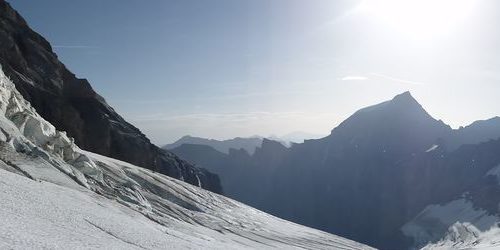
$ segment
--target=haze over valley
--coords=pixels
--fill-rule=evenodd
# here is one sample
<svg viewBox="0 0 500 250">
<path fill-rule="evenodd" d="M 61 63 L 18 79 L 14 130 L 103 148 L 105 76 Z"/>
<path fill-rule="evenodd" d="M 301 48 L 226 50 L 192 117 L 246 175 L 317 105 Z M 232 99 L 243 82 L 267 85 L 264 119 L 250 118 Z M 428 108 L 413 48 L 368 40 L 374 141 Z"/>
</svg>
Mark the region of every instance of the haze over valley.
<svg viewBox="0 0 500 250">
<path fill-rule="evenodd" d="M 499 1 L 490 0 L 268 0 L 64 1 L 0 0 L 0 249 L 410 249 L 500 249 L 500 60 Z"/>
</svg>

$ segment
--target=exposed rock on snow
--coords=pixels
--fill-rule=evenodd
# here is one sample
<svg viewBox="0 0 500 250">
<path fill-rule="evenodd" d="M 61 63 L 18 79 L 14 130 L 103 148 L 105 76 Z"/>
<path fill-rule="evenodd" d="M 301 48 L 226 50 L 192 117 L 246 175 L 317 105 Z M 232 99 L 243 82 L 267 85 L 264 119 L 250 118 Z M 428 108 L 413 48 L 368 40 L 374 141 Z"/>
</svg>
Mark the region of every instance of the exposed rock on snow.
<svg viewBox="0 0 500 250">
<path fill-rule="evenodd" d="M 459 223 L 457 222 L 449 228 L 447 233 L 443 239 L 436 243 L 425 246 L 422 250 L 441 250 L 464 249 L 500 249 L 500 230 L 497 225 L 484 232 L 482 232 L 470 223 Z"/>
<path fill-rule="evenodd" d="M 413 238 L 416 246 L 422 246 L 430 242 L 436 242 L 446 235 L 445 240 L 456 242 L 470 241 L 470 237 L 477 237 L 480 231 L 484 231 L 489 229 L 497 223 L 500 219 L 496 216 L 490 215 L 484 210 L 474 208 L 473 204 L 464 198 L 455 200 L 443 205 L 432 205 L 428 206 L 418 215 L 412 220 L 404 225 L 402 229 L 405 235 Z"/>
<path fill-rule="evenodd" d="M 0 71 L 0 201 L 0 216 L 2 223 L 0 230 L 0 248 L 40 248 L 63 249 L 87 248 L 136 249 L 170 249 L 175 248 L 198 249 L 202 248 L 231 249 L 248 248 L 255 249 L 276 248 L 291 249 L 295 248 L 316 249 L 369 249 L 369 247 L 340 237 L 282 220 L 232 200 L 186 183 L 134 165 L 81 150 L 74 143 L 65 133 L 57 131 L 53 126 L 38 115 L 28 102 L 23 99 L 10 80 Z"/>
</svg>

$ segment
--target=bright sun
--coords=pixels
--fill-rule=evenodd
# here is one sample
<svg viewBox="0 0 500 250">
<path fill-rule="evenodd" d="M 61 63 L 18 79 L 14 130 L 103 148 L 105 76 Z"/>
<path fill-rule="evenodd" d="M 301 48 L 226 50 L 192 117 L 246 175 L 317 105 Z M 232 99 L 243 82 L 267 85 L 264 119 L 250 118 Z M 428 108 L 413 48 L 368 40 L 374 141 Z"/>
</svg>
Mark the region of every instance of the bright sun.
<svg viewBox="0 0 500 250">
<path fill-rule="evenodd" d="M 374 17 L 384 22 L 385 24 L 398 31 L 406 34 L 416 39 L 424 39 L 431 38 L 449 31 L 463 25 L 466 20 L 474 11 L 478 0 L 363 0 L 358 7 L 358 10 Z"/>
</svg>

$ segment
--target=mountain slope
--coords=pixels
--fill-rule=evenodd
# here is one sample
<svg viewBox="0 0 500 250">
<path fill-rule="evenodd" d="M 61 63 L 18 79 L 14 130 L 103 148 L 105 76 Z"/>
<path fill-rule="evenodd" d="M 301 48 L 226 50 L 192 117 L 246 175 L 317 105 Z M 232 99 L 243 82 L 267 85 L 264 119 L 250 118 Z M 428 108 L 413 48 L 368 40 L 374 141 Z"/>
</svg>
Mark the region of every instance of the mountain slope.
<svg viewBox="0 0 500 250">
<path fill-rule="evenodd" d="M 476 146 L 449 153 L 442 146 L 454 132 L 450 127 L 431 117 L 409 93 L 404 93 L 387 102 L 360 110 L 332 131 L 331 135 L 323 139 L 309 142 L 293 147 L 277 171 L 271 182 L 275 184 L 267 199 L 271 202 L 263 210 L 290 220 L 357 240 L 383 249 L 401 249 L 411 246 L 413 239 L 402 234 L 401 226 L 418 214 L 426 206 L 434 203 L 447 202 L 473 188 L 475 182 L 479 182 L 486 171 L 500 163 L 498 143 Z M 469 167 L 471 161 L 475 161 L 474 168 Z M 310 206 L 301 206 L 301 204 L 315 204 Z"/>
<path fill-rule="evenodd" d="M 171 149 L 172 152 L 181 157 L 185 159 L 189 159 L 189 162 L 198 166 L 198 165 L 214 173 L 214 169 L 216 170 L 221 167 L 219 164 L 227 160 L 228 154 L 223 153 L 207 145 L 193 144 L 182 144 L 175 148 Z"/>
<path fill-rule="evenodd" d="M 408 91 L 395 97 L 391 100 L 383 103 L 362 109 L 358 111 L 335 128 L 327 139 L 330 144 L 341 145 L 345 147 L 353 146 L 360 150 L 371 151 L 376 152 L 385 150 L 386 152 L 405 157 L 406 155 L 424 150 L 434 143 L 437 139 L 446 137 L 451 133 L 452 129 L 441 121 L 438 121 L 431 117 L 411 95 Z"/>
<path fill-rule="evenodd" d="M 0 248 L 52 248 L 56 249 L 81 248 L 158 249 L 187 249 L 200 248 L 223 249 L 268 249 L 272 248 L 293 249 L 371 249 L 364 245 L 326 233 L 294 224 L 269 215 L 222 196 L 152 171 L 124 162 L 79 149 L 65 133 L 56 130 L 54 126 L 43 119 L 15 88 L 13 83 L 0 71 L 0 191 L 0 216 L 2 220 Z"/>
<path fill-rule="evenodd" d="M 47 41 L 31 29 L 23 18 L 4 0 L 0 0 L 0 62 L 6 75 L 12 80 L 23 97 L 30 102 L 40 115 L 53 124 L 61 131 L 66 131 L 69 136 L 73 137 L 78 145 L 87 150 L 119 159 L 166 174 L 175 178 L 182 179 L 191 184 L 197 184 L 201 179 L 201 186 L 217 192 L 221 191 L 217 177 L 205 171 L 194 168 L 171 153 L 162 150 L 154 145 L 136 128 L 127 122 L 109 106 L 103 98 L 94 91 L 87 80 L 79 79 L 60 62 Z"/>
<path fill-rule="evenodd" d="M 189 147 L 177 152 L 193 163 L 206 167 L 219 175 L 226 193 L 230 197 L 285 219 L 340 235 L 384 249 L 403 249 L 440 239 L 454 222 L 435 218 L 414 233 L 407 233 L 401 228 L 412 221 L 423 221 L 417 216 L 429 206 L 452 203 L 467 193 L 465 201 L 479 211 L 484 211 L 490 215 L 498 214 L 499 186 L 485 174 L 500 163 L 500 140 L 490 140 L 497 138 L 495 119 L 476 123 L 466 129 L 454 130 L 442 122 L 431 117 L 407 91 L 386 102 L 359 110 L 333 130 L 328 137 L 293 145 L 289 148 L 272 146 L 268 143 L 257 150 L 254 155 L 228 155 L 224 157 L 212 157 L 200 147 L 195 159 Z M 422 232 L 435 232 L 424 237 Z"/>
<path fill-rule="evenodd" d="M 228 154 L 222 153 L 208 146 L 204 145 L 184 144 L 171 150 L 176 154 L 186 159 L 191 163 L 207 169 L 220 177 L 221 183 L 225 190 L 224 195 L 238 200 L 254 207 L 262 207 L 263 192 L 267 192 L 271 187 L 271 183 L 268 182 L 269 178 L 275 171 L 274 167 L 278 165 L 281 160 L 288 149 L 280 142 L 274 141 L 267 139 L 263 139 L 261 146 L 257 147 L 254 154 L 250 155 L 246 150 L 242 149 L 238 150 L 234 149 L 230 149 Z"/>
<path fill-rule="evenodd" d="M 404 168 L 400 163 L 427 149 L 451 132 L 451 128 L 431 117 L 408 92 L 397 96 L 389 101 L 360 110 L 336 127 L 329 136 L 322 139 L 308 141 L 302 144 L 294 145 L 271 177 L 272 189 L 268 192 L 264 206 L 258 208 L 292 221 L 349 237 L 385 249 L 401 249 L 408 245 L 408 239 L 399 232 L 399 226 L 405 222 L 408 210 L 405 206 L 406 197 L 412 197 L 405 190 L 404 176 L 409 169 Z"/>
<path fill-rule="evenodd" d="M 448 140 L 447 150 L 454 150 L 461 146 L 465 144 L 475 144 L 483 142 L 494 139 L 500 138 L 500 117 L 496 117 L 486 120 L 476 121 L 466 127 L 462 127 L 454 131 L 453 135 Z"/>
</svg>

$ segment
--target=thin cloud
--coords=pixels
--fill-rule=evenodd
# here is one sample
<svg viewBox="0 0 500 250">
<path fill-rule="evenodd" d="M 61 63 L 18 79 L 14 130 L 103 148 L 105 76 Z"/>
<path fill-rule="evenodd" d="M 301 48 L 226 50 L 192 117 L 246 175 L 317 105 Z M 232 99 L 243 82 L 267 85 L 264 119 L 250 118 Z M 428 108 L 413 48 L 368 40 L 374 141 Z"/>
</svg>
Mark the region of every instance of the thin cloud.
<svg viewBox="0 0 500 250">
<path fill-rule="evenodd" d="M 314 90 L 308 91 L 302 91 L 298 90 L 296 91 L 285 91 L 253 92 L 237 94 L 219 95 L 214 95 L 198 97 L 195 99 L 200 100 L 220 100 L 243 99 L 248 98 L 271 97 L 279 97 L 312 95 L 321 95 L 323 92 Z M 169 103 L 176 102 L 177 99 L 173 99 L 176 97 L 172 97 L 171 99 L 158 99 L 142 100 L 120 99 L 113 99 L 107 100 L 111 103 L 118 103 L 141 104 L 164 104 Z"/>
<path fill-rule="evenodd" d="M 395 82 L 400 83 L 414 85 L 426 85 L 426 83 L 422 82 L 408 80 L 394 77 L 382 74 L 376 73 L 370 73 L 370 75 L 376 77 L 381 78 Z"/>
<path fill-rule="evenodd" d="M 55 48 L 64 49 L 98 49 L 100 48 L 95 46 L 79 45 L 54 45 L 51 47 Z"/>
<path fill-rule="evenodd" d="M 342 78 L 339 80 L 346 81 L 361 81 L 368 80 L 368 78 L 363 76 L 346 76 Z"/>
<path fill-rule="evenodd" d="M 264 111 L 260 112 L 236 113 L 199 113 L 179 115 L 153 114 L 130 119 L 135 122 L 140 122 L 175 121 L 179 122 L 186 121 L 192 122 L 197 121 L 210 121 L 233 122 L 237 122 L 260 121 L 268 119 L 315 119 L 321 117 L 329 117 L 335 114 L 331 113 L 319 113 L 297 112 L 267 112 Z"/>
</svg>

